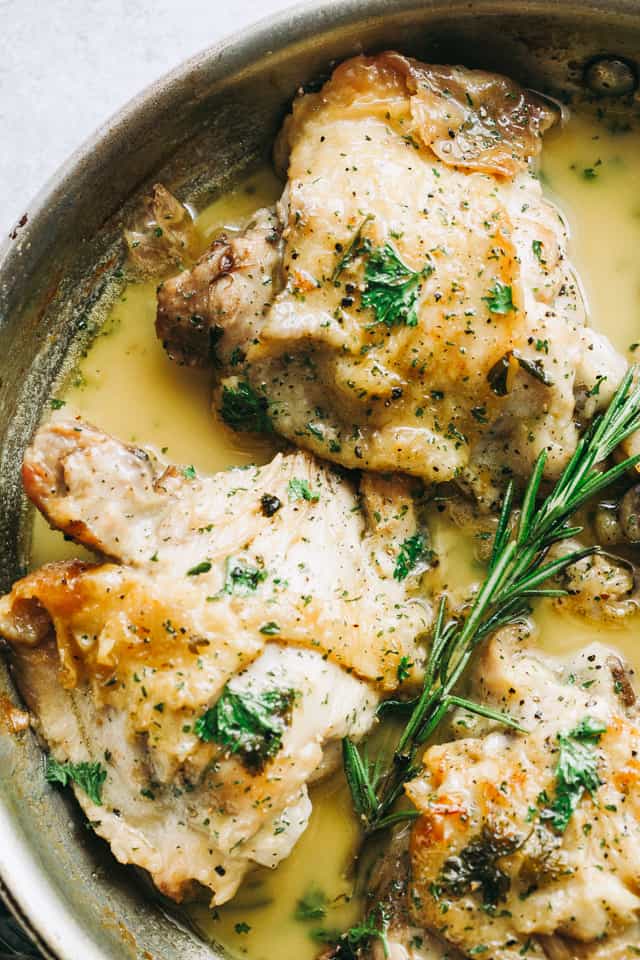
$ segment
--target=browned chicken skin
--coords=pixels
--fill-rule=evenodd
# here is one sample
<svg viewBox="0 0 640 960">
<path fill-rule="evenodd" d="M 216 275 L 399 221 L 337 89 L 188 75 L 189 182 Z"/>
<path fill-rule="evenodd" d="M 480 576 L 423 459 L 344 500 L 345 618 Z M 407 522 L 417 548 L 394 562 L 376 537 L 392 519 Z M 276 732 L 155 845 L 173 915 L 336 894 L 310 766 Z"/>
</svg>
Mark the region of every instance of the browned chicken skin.
<svg viewBox="0 0 640 960">
<path fill-rule="evenodd" d="M 197 883 L 209 888 L 216 904 L 231 898 L 251 863 L 273 866 L 287 856 L 308 822 L 310 807 L 307 784 L 336 766 L 341 736 L 360 736 L 371 726 L 380 696 L 399 685 L 399 664 L 412 675 L 409 685 L 419 677 L 423 653 L 418 637 L 431 625 L 431 606 L 415 592 L 426 565 L 420 563 L 402 581 L 394 576 L 397 552 L 419 524 L 409 486 L 402 478 L 368 478 L 361 486 L 305 453 L 278 454 L 268 466 L 231 469 L 212 477 L 199 476 L 192 468 L 160 467 L 145 451 L 125 445 L 81 421 L 55 421 L 41 428 L 24 459 L 25 490 L 53 525 L 112 561 L 52 563 L 24 577 L 0 603 L 0 635 L 11 644 L 19 683 L 52 755 L 60 762 L 101 764 L 105 774 L 101 803 L 78 786 L 75 794 L 98 833 L 109 841 L 117 859 L 144 867 L 166 895 L 181 900 Z M 257 731 L 246 742 L 202 725 L 223 698 L 256 711 Z"/>
<path fill-rule="evenodd" d="M 430 747 L 424 756 L 425 772 L 407 786 L 407 793 L 422 815 L 413 828 L 411 840 L 411 876 L 408 899 L 411 925 L 423 926 L 467 957 L 480 955 L 490 960 L 520 960 L 521 956 L 570 960 L 629 960 L 640 946 L 640 809 L 638 802 L 640 731 L 633 689 L 620 659 L 598 644 L 586 648 L 568 664 L 555 663 L 524 647 L 508 631 L 496 636 L 481 656 L 475 670 L 474 691 L 484 702 L 520 720 L 527 733 L 512 732 L 462 713 L 458 718 L 459 740 Z M 579 769 L 590 773 L 589 786 L 572 793 L 568 784 Z"/>
<path fill-rule="evenodd" d="M 427 66 L 392 52 L 371 57 L 357 57 L 340 65 L 320 92 L 297 98 L 280 136 L 275 154 L 289 181 L 275 210 L 260 210 L 241 237 L 217 240 L 195 268 L 163 283 L 158 296 L 157 331 L 170 355 L 183 364 L 215 362 L 218 382 L 214 404 L 234 427 L 272 429 L 320 455 L 350 467 L 382 470 L 399 469 L 431 481 L 457 480 L 490 507 L 507 472 L 526 479 L 541 448 L 548 452 L 547 475 L 556 476 L 575 447 L 577 424 L 606 404 L 626 365 L 607 342 L 585 326 L 583 302 L 567 257 L 565 228 L 528 167 L 541 148 L 541 136 L 554 120 L 554 111 L 505 77 L 454 67 Z M 248 392 L 265 410 L 261 422 L 226 416 L 225 403 Z"/>
</svg>

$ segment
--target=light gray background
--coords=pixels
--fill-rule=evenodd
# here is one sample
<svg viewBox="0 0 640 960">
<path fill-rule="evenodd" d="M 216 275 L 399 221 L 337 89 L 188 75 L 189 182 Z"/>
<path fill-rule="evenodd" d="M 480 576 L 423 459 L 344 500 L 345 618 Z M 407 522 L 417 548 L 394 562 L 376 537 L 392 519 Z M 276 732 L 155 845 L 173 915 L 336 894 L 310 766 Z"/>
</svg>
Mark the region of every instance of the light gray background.
<svg viewBox="0 0 640 960">
<path fill-rule="evenodd" d="M 124 103 L 151 82 L 189 56 L 260 19 L 292 5 L 292 0 L 0 0 L 0 235 L 5 234 L 21 216 L 33 196 L 75 148 Z"/>
</svg>

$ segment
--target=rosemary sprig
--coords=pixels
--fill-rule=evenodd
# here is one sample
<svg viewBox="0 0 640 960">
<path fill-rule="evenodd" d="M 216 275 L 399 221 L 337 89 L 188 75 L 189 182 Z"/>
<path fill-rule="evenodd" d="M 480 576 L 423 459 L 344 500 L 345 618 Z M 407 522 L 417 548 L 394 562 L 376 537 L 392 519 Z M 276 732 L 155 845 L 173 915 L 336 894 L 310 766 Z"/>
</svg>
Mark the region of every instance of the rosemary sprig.
<svg viewBox="0 0 640 960">
<path fill-rule="evenodd" d="M 553 560 L 547 559 L 550 546 L 582 532 L 582 527 L 569 524 L 569 518 L 580 507 L 640 461 L 640 455 L 632 456 L 605 470 L 599 467 L 625 438 L 640 428 L 640 387 L 634 383 L 640 371 L 638 365 L 630 368 L 605 413 L 596 419 L 580 440 L 575 452 L 549 496 L 537 503 L 547 454 L 542 450 L 527 486 L 516 523 L 513 501 L 514 489 L 511 481 L 507 488 L 494 540 L 487 576 L 464 618 L 448 618 L 446 599 L 442 599 L 438 610 L 422 691 L 411 704 L 411 712 L 386 771 L 379 759 L 373 763 L 368 760 L 366 744 L 361 751 L 348 738 L 343 741 L 343 762 L 354 805 L 367 833 L 379 830 L 404 817 L 416 816 L 412 811 L 391 812 L 405 782 L 421 772 L 418 751 L 452 708 L 459 707 L 519 729 L 519 725 L 507 715 L 459 696 L 455 692 L 478 645 L 495 630 L 518 621 L 530 613 L 530 603 L 533 598 L 564 595 L 564 590 L 546 587 L 544 583 L 570 565 L 599 548 L 585 547 Z"/>
</svg>

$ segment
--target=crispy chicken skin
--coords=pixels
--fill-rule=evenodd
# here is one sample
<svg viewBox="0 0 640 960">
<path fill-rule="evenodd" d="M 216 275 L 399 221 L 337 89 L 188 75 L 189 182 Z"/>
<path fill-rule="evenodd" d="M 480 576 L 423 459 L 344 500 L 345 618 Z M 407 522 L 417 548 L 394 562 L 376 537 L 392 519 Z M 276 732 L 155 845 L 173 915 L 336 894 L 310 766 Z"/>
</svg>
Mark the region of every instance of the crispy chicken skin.
<svg viewBox="0 0 640 960">
<path fill-rule="evenodd" d="M 306 453 L 278 454 L 270 464 L 201 477 L 192 468 L 160 467 L 147 452 L 123 444 L 81 421 L 59 421 L 41 427 L 25 457 L 24 488 L 52 525 L 112 560 L 55 562 L 24 577 L 0 603 L 0 633 L 12 647 L 19 682 L 42 737 L 58 761 L 103 763 L 107 773 L 100 807 L 78 788 L 75 794 L 98 833 L 110 842 L 117 859 L 146 868 L 161 891 L 178 900 L 190 893 L 194 880 L 210 889 L 215 904 L 231 898 L 251 862 L 274 866 L 289 853 L 311 813 L 306 784 L 333 766 L 342 736 L 361 736 L 371 724 L 379 698 L 398 684 L 398 666 L 411 664 L 418 679 L 422 654 L 416 638 L 431 624 L 431 607 L 416 595 L 420 565 L 402 581 L 393 577 L 399 545 L 419 524 L 409 486 L 402 478 L 369 478 L 361 486 Z M 255 697 L 286 691 L 288 711 L 281 718 L 281 746 L 259 766 L 199 735 L 197 723 L 226 691 Z"/>
<path fill-rule="evenodd" d="M 521 956 L 571 960 L 606 958 L 629 959 L 640 946 L 640 807 L 638 797 L 640 730 L 633 692 L 620 660 L 598 644 L 586 648 L 563 668 L 520 646 L 509 632 L 504 632 L 493 640 L 478 662 L 474 684 L 477 697 L 517 718 L 528 732 L 523 735 L 464 714 L 457 718 L 461 739 L 428 748 L 424 758 L 425 772 L 407 786 L 407 793 L 422 815 L 413 828 L 410 848 L 412 877 L 409 894 L 411 922 L 441 936 L 444 942 L 470 957 L 480 955 L 490 960 L 520 960 Z M 554 819 L 559 794 L 558 767 L 563 763 L 568 777 L 584 762 L 585 751 L 596 772 L 592 790 L 579 791 L 565 825 Z M 588 729 L 601 731 L 589 739 Z"/>
<path fill-rule="evenodd" d="M 526 479 L 541 448 L 548 451 L 547 475 L 556 476 L 575 447 L 579 422 L 606 404 L 626 365 L 607 341 L 585 326 L 584 306 L 566 251 L 566 232 L 556 209 L 545 200 L 529 166 L 540 151 L 542 135 L 555 119 L 552 109 L 505 77 L 457 67 L 429 66 L 389 51 L 373 57 L 357 57 L 340 65 L 320 92 L 298 97 L 279 137 L 275 156 L 289 180 L 276 209 L 259 211 L 242 237 L 219 238 L 193 269 L 163 283 L 158 295 L 157 331 L 170 355 L 181 363 L 209 363 L 214 355 L 218 374 L 216 407 L 225 389 L 244 381 L 266 401 L 273 429 L 322 456 L 351 467 L 403 471 L 435 482 L 455 478 L 489 506 L 506 471 Z M 404 313 L 380 314 L 372 302 L 398 297 L 398 282 L 408 281 Z M 389 250 L 402 261 L 399 281 L 381 267 L 390 286 L 380 286 L 379 260 Z"/>
</svg>

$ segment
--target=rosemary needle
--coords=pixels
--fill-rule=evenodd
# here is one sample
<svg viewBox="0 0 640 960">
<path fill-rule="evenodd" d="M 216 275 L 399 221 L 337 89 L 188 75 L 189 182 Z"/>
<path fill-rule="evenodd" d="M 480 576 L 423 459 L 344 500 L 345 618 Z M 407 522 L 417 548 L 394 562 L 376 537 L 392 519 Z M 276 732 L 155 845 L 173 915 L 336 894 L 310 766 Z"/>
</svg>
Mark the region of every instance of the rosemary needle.
<svg viewBox="0 0 640 960">
<path fill-rule="evenodd" d="M 565 591 L 543 585 L 569 565 L 598 549 L 588 546 L 553 560 L 546 559 L 553 544 L 577 535 L 583 528 L 569 524 L 569 518 L 579 507 L 640 461 L 640 455 L 632 456 L 605 470 L 599 467 L 625 438 L 640 428 L 640 387 L 637 383 L 640 367 L 636 365 L 629 370 L 604 414 L 597 418 L 579 441 L 574 454 L 549 495 L 539 503 L 539 495 L 547 452 L 540 453 L 524 494 L 517 523 L 513 507 L 514 487 L 510 481 L 505 494 L 486 578 L 464 619 L 447 618 L 446 598 L 440 602 L 421 694 L 407 706 L 412 710 L 395 748 L 392 761 L 385 770 L 381 760 L 369 762 L 366 745 L 360 750 L 350 739 L 343 739 L 343 762 L 355 809 L 368 833 L 384 828 L 399 820 L 417 815 L 412 811 L 391 812 L 405 782 L 419 773 L 421 766 L 416 753 L 452 708 L 459 707 L 519 729 L 515 720 L 500 712 L 458 696 L 455 692 L 477 646 L 491 633 L 528 615 L 532 598 L 564 595 Z"/>
</svg>

